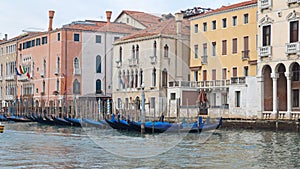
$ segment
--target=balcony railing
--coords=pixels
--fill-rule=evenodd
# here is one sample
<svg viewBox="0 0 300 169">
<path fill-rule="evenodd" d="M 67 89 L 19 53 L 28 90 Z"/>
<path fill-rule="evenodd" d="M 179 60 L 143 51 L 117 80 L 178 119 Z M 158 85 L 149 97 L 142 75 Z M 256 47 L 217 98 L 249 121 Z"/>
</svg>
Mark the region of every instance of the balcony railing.
<svg viewBox="0 0 300 169">
<path fill-rule="evenodd" d="M 246 78 L 244 77 L 232 77 L 231 80 L 231 84 L 245 84 L 246 80 Z"/>
<path fill-rule="evenodd" d="M 81 70 L 77 68 L 75 68 L 74 71 L 74 75 L 80 75 L 81 74 Z"/>
<path fill-rule="evenodd" d="M 130 67 L 135 66 L 137 66 L 138 65 L 137 60 L 136 58 L 130 58 L 132 59 L 128 59 L 129 63 L 129 65 Z"/>
<path fill-rule="evenodd" d="M 245 50 L 243 51 L 242 52 L 242 60 L 250 59 L 249 58 L 249 54 L 250 50 Z"/>
<path fill-rule="evenodd" d="M 151 62 L 151 64 L 156 64 L 157 58 L 157 56 L 150 56 Z"/>
<path fill-rule="evenodd" d="M 259 9 L 261 10 L 271 8 L 272 4 L 272 0 L 259 0 Z"/>
<path fill-rule="evenodd" d="M 270 46 L 263 46 L 265 47 L 260 47 L 259 50 L 259 56 L 262 57 L 270 57 L 271 55 L 272 47 Z"/>
<path fill-rule="evenodd" d="M 294 43 L 287 43 L 286 46 L 286 54 L 295 54 L 300 52 L 300 42 L 296 42 Z"/>
<path fill-rule="evenodd" d="M 7 81 L 11 81 L 15 80 L 14 77 L 14 75 L 6 75 L 5 80 Z"/>
<path fill-rule="evenodd" d="M 18 80 L 21 81 L 28 81 L 29 79 L 26 74 L 22 74 L 21 76 L 18 76 Z M 32 77 L 31 75 L 30 77 Z"/>
<path fill-rule="evenodd" d="M 205 88 L 222 87 L 228 87 L 226 86 L 230 85 L 230 80 L 215 80 L 211 81 L 199 81 L 195 82 L 189 81 L 173 81 L 169 82 L 169 86 L 167 87 L 177 87 L 194 88 Z"/>
<path fill-rule="evenodd" d="M 205 56 L 201 56 L 201 60 L 202 58 L 201 63 L 203 64 L 207 64 L 207 55 L 203 55 Z"/>
<path fill-rule="evenodd" d="M 287 0 L 287 3 L 288 5 L 294 3 L 300 3 L 300 0 Z"/>
</svg>

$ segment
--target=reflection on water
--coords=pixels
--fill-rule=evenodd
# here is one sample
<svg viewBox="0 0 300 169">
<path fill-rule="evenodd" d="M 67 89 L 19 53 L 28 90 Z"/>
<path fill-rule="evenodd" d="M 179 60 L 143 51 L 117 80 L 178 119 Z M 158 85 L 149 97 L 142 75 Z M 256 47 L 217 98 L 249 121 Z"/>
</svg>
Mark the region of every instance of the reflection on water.
<svg viewBox="0 0 300 169">
<path fill-rule="evenodd" d="M 262 131 L 236 130 L 216 130 L 205 143 L 198 143 L 198 134 L 189 134 L 173 148 L 159 155 L 148 158 L 142 158 L 138 159 L 130 158 L 126 158 L 112 154 L 99 146 L 88 136 L 86 131 L 80 128 L 48 126 L 41 125 L 34 123 L 28 123 L 24 124 L 18 123 L 11 123 L 5 125 L 5 132 L 0 135 L 0 151 L 1 157 L 0 164 L 0 168 L 85 168 L 186 168 L 282 168 L 300 168 L 300 135 L 297 133 Z M 117 133 L 111 129 L 104 131 L 107 138 L 120 134 L 120 144 L 123 144 L 121 135 L 125 133 Z M 145 139 L 134 134 L 133 139 L 141 140 Z M 131 149 L 124 149 L 124 151 L 131 151 L 131 153 L 138 153 Z M 117 149 L 122 146 L 116 146 L 113 148 Z M 154 137 L 149 135 L 148 137 Z"/>
</svg>

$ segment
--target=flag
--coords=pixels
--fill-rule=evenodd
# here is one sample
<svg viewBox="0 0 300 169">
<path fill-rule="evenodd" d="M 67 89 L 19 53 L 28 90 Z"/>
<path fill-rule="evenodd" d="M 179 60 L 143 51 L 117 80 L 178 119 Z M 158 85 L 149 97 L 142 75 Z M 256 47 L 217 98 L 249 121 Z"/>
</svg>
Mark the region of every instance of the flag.
<svg viewBox="0 0 300 169">
<path fill-rule="evenodd" d="M 23 66 L 22 65 L 23 74 L 26 74 L 27 73 L 27 69 Z"/>
<path fill-rule="evenodd" d="M 27 74 L 26 74 L 29 79 L 30 77 L 30 73 L 28 71 Z"/>
<path fill-rule="evenodd" d="M 23 66 L 19 65 L 19 69 L 21 74 L 25 74 L 24 73 L 22 69 L 22 67 Z"/>
<path fill-rule="evenodd" d="M 18 70 L 19 69 L 15 68 L 16 74 L 16 75 L 21 76 L 21 75 Z"/>
</svg>

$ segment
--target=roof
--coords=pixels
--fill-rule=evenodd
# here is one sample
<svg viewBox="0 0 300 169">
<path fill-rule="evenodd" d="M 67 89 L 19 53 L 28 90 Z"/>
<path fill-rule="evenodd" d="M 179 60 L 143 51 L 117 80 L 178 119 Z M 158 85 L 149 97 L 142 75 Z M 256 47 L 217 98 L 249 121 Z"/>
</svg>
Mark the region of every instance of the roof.
<svg viewBox="0 0 300 169">
<path fill-rule="evenodd" d="M 197 15 L 195 17 L 191 17 L 193 18 L 191 19 L 196 18 L 200 16 L 204 16 L 209 15 L 220 12 L 229 10 L 241 7 L 250 5 L 255 4 L 257 4 L 257 0 L 249 0 L 251 1 L 246 1 L 230 5 L 226 6 L 223 6 L 214 10 L 209 11 L 204 13 L 201 13 Z"/>
<path fill-rule="evenodd" d="M 118 16 L 115 20 L 115 23 L 124 13 L 130 16 L 146 27 L 148 27 L 156 24 L 160 22 L 160 17 L 147 13 L 136 11 L 123 10 Z"/>
<path fill-rule="evenodd" d="M 0 44 L 10 43 L 11 42 L 23 39 L 24 37 L 24 39 L 30 37 L 42 34 L 45 32 L 27 32 L 23 34 L 22 34 L 7 40 L 3 40 L 1 41 L 0 39 Z"/>
<path fill-rule="evenodd" d="M 97 31 L 110 32 L 121 33 L 125 33 L 129 34 L 137 31 L 141 29 L 138 29 L 132 26 L 122 23 L 116 23 L 110 22 L 112 23 L 109 23 L 105 25 L 98 29 L 100 30 Z"/>
<path fill-rule="evenodd" d="M 130 35 L 124 37 L 118 40 L 119 42 L 123 40 L 136 39 L 134 38 L 144 37 L 162 34 L 165 35 L 177 35 L 177 31 L 175 18 L 172 18 L 161 22 L 160 23 L 155 25 L 139 31 Z M 182 26 L 182 35 L 187 35 L 188 37 L 190 33 L 189 26 L 189 22 L 187 19 L 183 19 Z"/>
</svg>

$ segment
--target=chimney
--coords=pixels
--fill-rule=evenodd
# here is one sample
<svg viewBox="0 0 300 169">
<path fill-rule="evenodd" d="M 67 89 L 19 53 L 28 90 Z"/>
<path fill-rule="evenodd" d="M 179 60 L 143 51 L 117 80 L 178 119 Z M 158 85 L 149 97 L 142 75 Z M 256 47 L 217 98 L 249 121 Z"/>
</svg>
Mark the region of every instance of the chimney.
<svg viewBox="0 0 300 169">
<path fill-rule="evenodd" d="M 7 41 L 8 39 L 8 34 L 5 34 L 4 40 Z"/>
<path fill-rule="evenodd" d="M 112 15 L 112 11 L 106 11 L 107 23 L 110 23 L 111 15 Z"/>
<path fill-rule="evenodd" d="M 177 35 L 180 36 L 181 36 L 182 30 L 182 23 L 184 14 L 182 13 L 176 13 L 175 16 L 176 25 L 177 31 Z"/>
<path fill-rule="evenodd" d="M 52 31 L 53 29 L 52 28 L 52 24 L 55 11 L 51 10 L 49 10 L 49 24 L 48 31 Z"/>
</svg>

